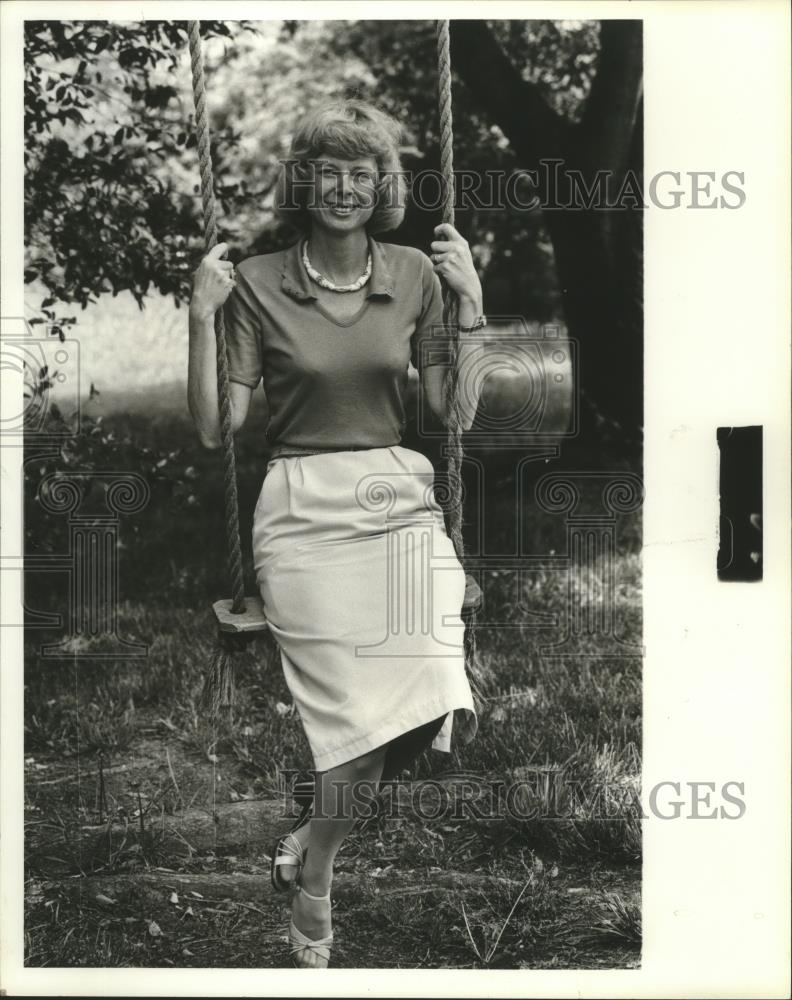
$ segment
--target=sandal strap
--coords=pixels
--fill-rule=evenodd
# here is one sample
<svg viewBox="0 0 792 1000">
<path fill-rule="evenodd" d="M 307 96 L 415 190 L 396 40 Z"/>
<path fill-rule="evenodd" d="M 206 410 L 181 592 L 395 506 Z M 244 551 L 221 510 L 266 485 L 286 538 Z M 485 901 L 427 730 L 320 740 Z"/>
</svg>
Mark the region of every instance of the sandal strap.
<svg viewBox="0 0 792 1000">
<path fill-rule="evenodd" d="M 289 929 L 290 952 L 293 953 L 305 950 L 313 951 L 321 957 L 329 961 L 330 955 L 330 948 L 333 943 L 333 934 L 314 940 L 310 939 L 301 931 L 296 926 L 292 919 Z"/>
<path fill-rule="evenodd" d="M 274 860 L 275 865 L 289 864 L 288 865 L 302 864 L 304 857 L 304 849 L 300 841 L 290 832 L 279 839 L 277 843 L 276 854 Z M 288 838 L 294 841 L 296 847 L 289 843 Z"/>
<path fill-rule="evenodd" d="M 296 954 L 305 951 L 312 951 L 329 964 L 331 954 L 330 947 L 313 943 L 310 945 L 290 945 L 290 954 Z"/>
<path fill-rule="evenodd" d="M 306 890 L 303 887 L 299 882 L 295 882 L 294 890 L 301 893 L 308 898 L 314 900 L 330 900 L 331 896 L 329 892 L 324 895 L 315 895 L 310 893 Z"/>
<path fill-rule="evenodd" d="M 301 859 L 296 859 L 295 855 L 280 854 L 275 858 L 273 864 L 276 866 L 287 865 L 292 867 L 301 865 Z"/>
<path fill-rule="evenodd" d="M 306 950 L 314 950 L 319 951 L 320 949 L 326 951 L 325 957 L 328 957 L 330 947 L 332 947 L 334 938 L 333 933 L 323 938 L 315 940 L 306 939 L 305 941 L 293 940 L 290 943 L 290 951 Z"/>
</svg>

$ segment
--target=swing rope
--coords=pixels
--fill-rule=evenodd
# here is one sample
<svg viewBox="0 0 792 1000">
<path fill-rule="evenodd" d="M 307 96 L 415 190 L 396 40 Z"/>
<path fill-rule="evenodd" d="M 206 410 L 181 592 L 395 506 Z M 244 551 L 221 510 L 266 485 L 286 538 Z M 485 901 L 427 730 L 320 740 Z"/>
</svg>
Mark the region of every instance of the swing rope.
<svg viewBox="0 0 792 1000">
<path fill-rule="evenodd" d="M 224 316 L 221 308 L 215 314 L 215 327 L 217 346 L 218 397 L 224 462 L 224 485 L 228 555 L 228 564 L 233 602 L 232 613 L 242 613 L 245 609 L 243 570 L 240 536 L 236 468 Z M 206 108 L 206 87 L 199 21 L 192 21 L 188 23 L 194 99 L 206 252 L 210 250 L 218 243 L 210 133 Z"/>
<path fill-rule="evenodd" d="M 451 333 L 450 346 L 450 363 L 447 378 L 447 456 L 449 503 L 448 522 L 449 532 L 458 560 L 464 565 L 462 464 L 464 456 L 461 425 L 458 356 L 458 299 L 443 280 L 443 323 L 446 333 Z M 440 164 L 442 180 L 442 222 L 455 225 L 455 181 L 453 165 L 453 129 L 450 43 L 449 20 L 437 20 L 438 96 L 440 137 Z M 473 672 L 476 652 L 475 629 L 475 607 L 468 611 L 464 641 L 466 659 L 469 671 Z"/>
<path fill-rule="evenodd" d="M 220 308 L 215 315 L 218 398 L 224 468 L 224 501 L 228 567 L 232 595 L 231 614 L 243 614 L 246 610 L 239 519 L 236 465 L 229 384 L 224 312 Z M 443 282 L 443 325 L 457 334 L 451 338 L 447 394 L 449 533 L 460 564 L 465 556 L 462 531 L 462 490 L 461 467 L 463 459 L 462 433 L 459 412 L 458 357 L 458 299 Z M 211 151 L 211 139 L 207 113 L 207 92 L 199 21 L 188 21 L 188 34 L 200 175 L 205 248 L 207 252 L 219 242 Z M 441 171 L 443 179 L 442 220 L 453 225 L 455 193 L 453 167 L 453 135 L 449 21 L 437 21 Z M 221 706 L 232 705 L 234 696 L 233 656 L 247 645 L 252 635 L 218 630 L 218 641 L 204 685 L 203 701 L 216 714 Z M 464 639 L 466 662 L 472 671 L 475 654 L 475 608 L 468 612 Z"/>
<path fill-rule="evenodd" d="M 215 313 L 216 355 L 219 411 L 224 469 L 224 502 L 227 549 L 227 564 L 232 596 L 231 613 L 242 614 L 246 609 L 240 534 L 235 452 L 229 384 L 224 314 L 222 308 Z M 218 243 L 218 235 L 210 134 L 207 112 L 207 94 L 199 21 L 188 21 L 188 31 L 197 142 L 199 160 L 205 248 L 207 252 Z M 248 636 L 218 630 L 216 647 L 204 682 L 203 701 L 216 715 L 221 706 L 232 705 L 234 698 L 233 655 L 243 649 L 249 640 Z"/>
</svg>

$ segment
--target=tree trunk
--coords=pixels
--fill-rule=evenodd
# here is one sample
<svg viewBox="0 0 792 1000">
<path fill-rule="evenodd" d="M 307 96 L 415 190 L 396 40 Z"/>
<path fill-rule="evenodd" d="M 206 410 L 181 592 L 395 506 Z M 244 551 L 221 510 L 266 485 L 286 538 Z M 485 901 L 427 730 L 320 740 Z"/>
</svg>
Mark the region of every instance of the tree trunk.
<svg viewBox="0 0 792 1000">
<path fill-rule="evenodd" d="M 37 841 L 31 836 L 27 842 L 29 871 L 54 874 L 72 871 L 88 872 L 112 864 L 131 850 L 151 858 L 190 858 L 193 854 L 212 850 L 224 853 L 254 849 L 256 853 L 268 853 L 275 840 L 292 826 L 299 812 L 286 799 L 252 800 L 218 806 L 213 813 L 210 809 L 191 809 L 181 813 L 146 819 L 142 828 L 138 820 L 101 826 L 87 826 L 61 831 L 57 837 L 39 834 Z M 380 808 L 386 816 L 409 816 L 419 809 L 425 821 L 432 822 L 453 814 L 452 818 L 471 818 L 486 821 L 493 812 L 498 787 L 508 776 L 452 776 L 417 782 L 398 782 L 381 787 Z M 492 819 L 503 818 L 494 813 Z"/>
<path fill-rule="evenodd" d="M 61 836 L 30 845 L 28 863 L 31 870 L 48 872 L 87 871 L 109 864 L 131 850 L 145 854 L 181 858 L 209 850 L 227 851 L 242 846 L 266 850 L 277 837 L 290 828 L 296 816 L 284 800 L 252 800 L 219 806 L 213 813 L 209 810 L 191 809 L 181 813 L 146 818 L 142 826 L 136 818 L 123 825 L 117 822 L 99 826 L 86 826 L 64 831 Z"/>
<path fill-rule="evenodd" d="M 194 906 L 196 910 L 201 905 L 229 900 L 257 905 L 271 903 L 277 897 L 271 886 L 268 874 L 186 874 L 157 871 L 149 871 L 126 875 L 94 876 L 45 882 L 40 886 L 45 892 L 54 889 L 78 900 L 81 905 L 91 904 L 110 912 L 116 904 L 142 900 L 148 903 L 168 905 L 172 894 L 176 893 L 179 901 L 169 905 Z M 460 892 L 491 889 L 496 885 L 519 889 L 522 884 L 515 880 L 476 873 L 419 871 L 414 873 L 386 873 L 379 879 L 370 873 L 337 873 L 333 878 L 332 896 L 334 901 L 357 901 L 374 896 L 405 896 L 440 891 Z"/>
<path fill-rule="evenodd" d="M 618 423 L 628 440 L 638 441 L 643 421 L 642 212 L 642 27 L 639 21 L 602 21 L 601 48 L 596 75 L 580 124 L 574 125 L 555 114 L 544 102 L 535 86 L 522 78 L 482 21 L 452 21 L 452 54 L 454 66 L 488 114 L 508 138 L 523 169 L 537 171 L 540 181 L 540 196 L 545 204 L 572 205 L 543 212 L 552 241 L 569 334 L 579 343 L 578 387 L 605 416 Z M 613 209 L 586 208 L 573 198 L 568 171 L 579 171 L 587 190 L 593 189 L 598 171 L 607 171 L 607 201 L 614 202 L 631 170 L 635 174 L 638 206 Z M 562 161 L 554 172 L 547 167 L 550 160 Z M 550 175 L 558 180 L 558 186 L 544 184 Z M 620 201 L 629 207 L 629 197 Z"/>
</svg>

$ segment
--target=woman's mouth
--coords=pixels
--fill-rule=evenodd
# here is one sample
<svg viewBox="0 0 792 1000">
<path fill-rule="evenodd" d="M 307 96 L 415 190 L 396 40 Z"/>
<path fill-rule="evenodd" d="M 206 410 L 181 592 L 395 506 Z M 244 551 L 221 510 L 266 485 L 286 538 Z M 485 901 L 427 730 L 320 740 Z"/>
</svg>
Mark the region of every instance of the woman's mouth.
<svg viewBox="0 0 792 1000">
<path fill-rule="evenodd" d="M 352 214 L 355 210 L 357 206 L 350 204 L 346 205 L 336 204 L 331 204 L 329 207 L 331 213 L 339 217 L 346 217 Z"/>
</svg>

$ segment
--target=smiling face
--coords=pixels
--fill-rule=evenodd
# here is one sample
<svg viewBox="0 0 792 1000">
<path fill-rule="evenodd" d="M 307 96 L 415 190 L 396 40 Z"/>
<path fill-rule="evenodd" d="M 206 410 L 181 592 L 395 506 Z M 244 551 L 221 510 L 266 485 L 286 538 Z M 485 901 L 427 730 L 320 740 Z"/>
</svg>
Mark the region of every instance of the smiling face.
<svg viewBox="0 0 792 1000">
<path fill-rule="evenodd" d="M 377 162 L 373 157 L 363 157 L 355 159 L 344 159 L 324 154 L 312 161 L 314 172 L 314 196 L 308 209 L 313 224 L 337 232 L 348 231 L 364 227 L 373 214 L 376 206 Z"/>
</svg>

